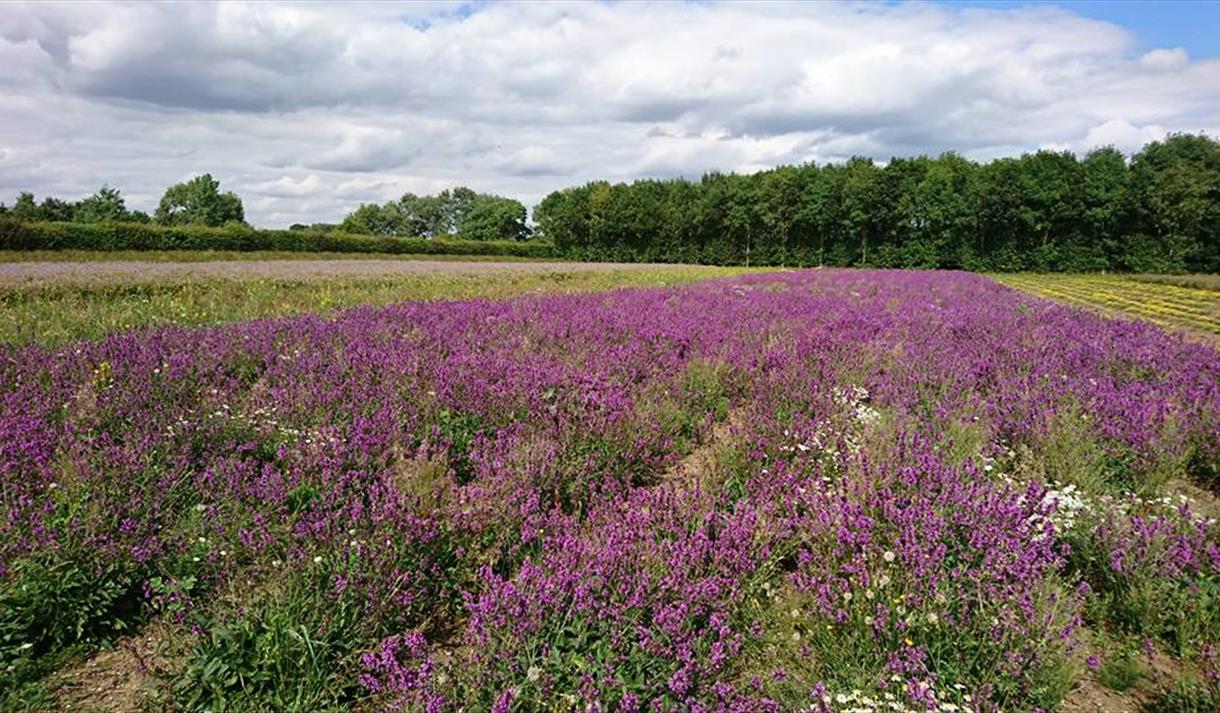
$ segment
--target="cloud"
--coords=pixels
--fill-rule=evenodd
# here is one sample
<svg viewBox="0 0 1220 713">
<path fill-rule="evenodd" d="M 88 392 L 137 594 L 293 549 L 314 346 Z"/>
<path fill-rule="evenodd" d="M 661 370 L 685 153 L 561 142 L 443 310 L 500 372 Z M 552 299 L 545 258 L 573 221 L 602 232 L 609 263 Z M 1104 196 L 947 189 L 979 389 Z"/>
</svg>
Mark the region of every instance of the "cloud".
<svg viewBox="0 0 1220 713">
<path fill-rule="evenodd" d="M 322 191 L 324 187 L 316 174 L 310 174 L 299 179 L 295 179 L 290 176 L 286 175 L 274 180 L 250 184 L 244 187 L 245 189 L 261 195 L 272 197 L 302 197 L 314 195 Z"/>
<path fill-rule="evenodd" d="M 1190 58 L 1187 52 L 1180 47 L 1169 49 L 1157 49 L 1146 53 L 1139 57 L 1138 63 L 1143 67 L 1154 70 L 1175 70 L 1183 68 L 1189 64 Z"/>
<path fill-rule="evenodd" d="M 370 172 L 398 168 L 409 163 L 420 154 L 421 150 L 404 131 L 364 127 L 349 128 L 336 147 L 322 151 L 317 157 L 304 156 L 299 163 L 309 168 L 346 172 Z"/>
<path fill-rule="evenodd" d="M 0 23 L 0 199 L 22 188 L 74 198 L 106 182 L 125 188 L 130 204 L 150 210 L 167 184 L 206 170 L 247 199 L 248 217 L 259 223 L 336 221 L 356 204 L 462 184 L 535 202 L 552 189 L 597 178 L 696 175 L 706 170 L 752 170 L 783 162 L 840 160 L 857 153 L 877 158 L 954 150 L 981 159 L 1049 146 L 1083 150 L 1106 143 L 1128 152 L 1170 131 L 1220 131 L 1220 60 L 1192 57 L 1176 46 L 1143 52 L 1130 30 L 1049 6 L 977 9 L 931 4 L 510 3 L 466 5 L 229 2 L 157 4 L 7 4 Z"/>
<path fill-rule="evenodd" d="M 1134 152 L 1147 143 L 1165 138 L 1168 132 L 1164 127 L 1155 124 L 1136 126 L 1122 119 L 1115 119 L 1104 122 L 1090 129 L 1080 147 L 1082 150 L 1102 146 L 1112 146 L 1126 153 Z"/>
<path fill-rule="evenodd" d="M 552 149 L 544 146 L 527 146 L 513 152 L 504 158 L 496 162 L 496 167 L 504 173 L 514 176 L 562 176 L 569 170 L 568 164 Z"/>
</svg>

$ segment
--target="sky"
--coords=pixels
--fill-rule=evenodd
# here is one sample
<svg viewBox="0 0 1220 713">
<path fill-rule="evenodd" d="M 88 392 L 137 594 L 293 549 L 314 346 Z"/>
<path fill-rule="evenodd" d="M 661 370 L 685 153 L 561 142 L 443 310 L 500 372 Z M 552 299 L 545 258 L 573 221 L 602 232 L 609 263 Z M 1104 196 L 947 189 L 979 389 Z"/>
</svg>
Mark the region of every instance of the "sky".
<svg viewBox="0 0 1220 713">
<path fill-rule="evenodd" d="M 857 154 L 878 159 L 955 150 L 978 161 L 1045 148 L 1082 152 L 1109 144 L 1129 153 L 1174 131 L 1220 133 L 1220 3 L 1056 2 L 787 3 L 343 3 L 36 3 L 0 7 L 0 201 L 11 203 L 20 190 L 75 200 L 107 183 L 123 190 L 130 207 L 151 211 L 166 186 L 207 171 L 244 199 L 248 221 L 265 226 L 338 221 L 359 204 L 464 185 L 534 203 L 552 190 L 593 180 L 700 175 L 711 170 L 748 172 L 790 163 L 840 161 Z"/>
</svg>

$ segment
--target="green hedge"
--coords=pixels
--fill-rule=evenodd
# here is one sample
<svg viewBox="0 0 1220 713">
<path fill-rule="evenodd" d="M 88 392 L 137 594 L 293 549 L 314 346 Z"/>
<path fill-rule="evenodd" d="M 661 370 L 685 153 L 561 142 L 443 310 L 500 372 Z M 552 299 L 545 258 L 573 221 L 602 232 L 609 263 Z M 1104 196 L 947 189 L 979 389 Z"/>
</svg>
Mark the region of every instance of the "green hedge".
<svg viewBox="0 0 1220 713">
<path fill-rule="evenodd" d="M 106 223 L 24 222 L 0 218 L 0 250 L 51 250 L 68 249 L 106 251 L 129 250 L 216 250 L 314 252 L 345 252 L 387 254 L 499 255 L 535 258 L 555 257 L 554 247 L 549 243 L 538 241 L 477 241 L 445 238 L 434 239 L 381 237 L 303 231 L 267 230 L 242 227 L 165 226 L 134 223 Z"/>
</svg>

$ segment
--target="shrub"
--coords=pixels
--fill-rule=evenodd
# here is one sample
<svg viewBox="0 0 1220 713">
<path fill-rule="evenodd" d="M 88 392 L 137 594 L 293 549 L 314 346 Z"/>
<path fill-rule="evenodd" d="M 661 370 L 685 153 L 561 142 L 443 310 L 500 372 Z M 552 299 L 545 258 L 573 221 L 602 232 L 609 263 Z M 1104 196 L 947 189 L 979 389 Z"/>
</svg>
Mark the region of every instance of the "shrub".
<svg viewBox="0 0 1220 713">
<path fill-rule="evenodd" d="M 389 238 L 327 232 L 255 229 L 237 223 L 222 227 L 186 226 L 164 226 L 136 223 L 101 223 L 25 222 L 0 218 L 0 250 L 54 250 L 71 249 L 105 251 L 130 250 L 209 250 L 315 252 L 347 252 L 376 254 L 495 255 L 536 258 L 553 257 L 553 247 L 545 242 L 483 241 L 455 239 Z"/>
</svg>

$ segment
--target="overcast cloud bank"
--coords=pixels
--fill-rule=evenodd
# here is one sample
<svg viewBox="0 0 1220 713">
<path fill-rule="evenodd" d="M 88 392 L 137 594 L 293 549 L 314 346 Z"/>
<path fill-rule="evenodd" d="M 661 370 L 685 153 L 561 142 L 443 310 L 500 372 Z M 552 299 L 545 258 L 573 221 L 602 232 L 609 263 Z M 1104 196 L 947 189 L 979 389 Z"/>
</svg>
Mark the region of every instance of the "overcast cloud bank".
<svg viewBox="0 0 1220 713">
<path fill-rule="evenodd" d="M 337 220 L 362 201 L 384 201 L 408 191 L 429 193 L 458 184 L 534 202 L 553 189 L 596 178 L 694 176 L 711 169 L 750 171 L 785 163 L 837 161 L 858 153 L 878 158 L 955 150 L 979 160 L 1045 147 L 1081 151 L 1107 144 L 1128 152 L 1171 131 L 1216 132 L 1220 127 L 1220 60 L 1192 58 L 1179 47 L 1140 52 L 1130 31 L 1053 8 L 982 10 L 933 5 L 711 4 L 298 5 L 261 3 L 104 5 L 35 3 L 5 7 L 0 26 L 0 199 L 9 203 L 20 189 L 75 199 L 108 182 L 124 189 L 130 206 L 150 210 L 167 185 L 206 170 L 243 197 L 250 222 L 265 225 Z"/>
</svg>

